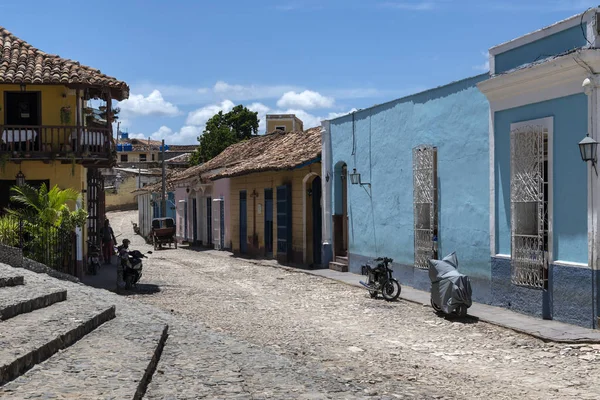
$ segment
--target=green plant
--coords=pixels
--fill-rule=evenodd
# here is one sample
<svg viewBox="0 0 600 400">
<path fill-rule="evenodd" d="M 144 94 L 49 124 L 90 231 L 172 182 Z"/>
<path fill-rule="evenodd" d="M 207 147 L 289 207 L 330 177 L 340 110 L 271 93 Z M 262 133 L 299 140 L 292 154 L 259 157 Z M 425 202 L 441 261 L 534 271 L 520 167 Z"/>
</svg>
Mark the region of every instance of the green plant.
<svg viewBox="0 0 600 400">
<path fill-rule="evenodd" d="M 3 153 L 0 157 L 0 170 L 4 173 L 6 169 L 6 165 L 10 158 L 10 155 L 6 153 Z"/>
<path fill-rule="evenodd" d="M 63 124 L 68 125 L 71 121 L 71 110 L 70 106 L 62 106 L 60 110 L 60 114 L 61 124 Z"/>
<path fill-rule="evenodd" d="M 9 246 L 17 246 L 19 243 L 19 224 L 18 219 L 14 216 L 10 215 L 6 215 L 0 218 L 0 243 Z"/>
</svg>

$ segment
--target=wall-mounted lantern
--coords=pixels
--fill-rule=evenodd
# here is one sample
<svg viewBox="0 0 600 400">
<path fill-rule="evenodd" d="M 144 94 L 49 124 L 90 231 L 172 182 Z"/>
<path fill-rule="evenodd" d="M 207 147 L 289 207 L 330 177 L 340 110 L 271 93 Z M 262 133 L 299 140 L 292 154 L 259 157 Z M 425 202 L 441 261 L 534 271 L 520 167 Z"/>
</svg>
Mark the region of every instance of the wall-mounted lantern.
<svg viewBox="0 0 600 400">
<path fill-rule="evenodd" d="M 16 185 L 19 187 L 21 187 L 25 185 L 25 177 L 21 170 L 20 169 L 15 178 L 16 180 Z"/>
<path fill-rule="evenodd" d="M 599 175 L 596 168 L 597 154 L 598 142 L 592 138 L 589 137 L 588 133 L 585 138 L 579 142 L 579 147 L 581 155 L 582 160 L 585 162 L 591 161 L 594 168 L 597 176 Z"/>
<path fill-rule="evenodd" d="M 26 84 L 22 82 L 20 85 L 20 90 L 21 92 L 25 92 L 26 90 Z"/>
<path fill-rule="evenodd" d="M 353 185 L 357 185 L 356 184 L 363 186 L 371 186 L 370 183 L 363 183 L 361 180 L 361 174 L 356 172 L 358 171 L 354 167 L 353 171 L 354 172 L 350 174 L 350 180 Z"/>
</svg>

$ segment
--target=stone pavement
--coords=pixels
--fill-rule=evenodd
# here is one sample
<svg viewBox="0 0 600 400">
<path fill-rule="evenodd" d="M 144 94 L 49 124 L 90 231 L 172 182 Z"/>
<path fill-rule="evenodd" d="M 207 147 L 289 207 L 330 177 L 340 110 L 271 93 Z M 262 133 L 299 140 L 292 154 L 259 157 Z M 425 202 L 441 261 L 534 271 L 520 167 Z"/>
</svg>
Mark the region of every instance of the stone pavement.
<svg viewBox="0 0 600 400">
<path fill-rule="evenodd" d="M 558 321 L 540 319 L 502 308 L 478 303 L 474 303 L 469 309 L 469 315 L 482 321 L 514 330 L 518 332 L 530 335 L 543 340 L 561 343 L 600 343 L 600 331 L 563 323 Z M 365 280 L 364 276 L 348 272 L 340 272 L 328 269 L 309 270 L 283 266 L 271 260 L 251 261 L 250 262 L 273 267 L 285 268 L 294 271 L 323 277 L 357 287 L 364 288 L 358 281 Z M 430 305 L 430 293 L 406 286 L 402 286 L 401 299 L 425 305 Z"/>
</svg>

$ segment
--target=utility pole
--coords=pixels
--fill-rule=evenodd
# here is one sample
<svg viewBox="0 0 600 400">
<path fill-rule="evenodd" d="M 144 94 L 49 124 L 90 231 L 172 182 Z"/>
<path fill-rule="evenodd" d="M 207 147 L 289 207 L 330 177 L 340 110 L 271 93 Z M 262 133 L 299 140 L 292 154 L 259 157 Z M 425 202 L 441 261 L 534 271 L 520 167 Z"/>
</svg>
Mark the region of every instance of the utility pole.
<svg viewBox="0 0 600 400">
<path fill-rule="evenodd" d="M 166 174 L 165 153 L 165 142 L 163 138 L 162 143 L 162 149 L 161 147 L 162 155 L 162 204 L 161 217 L 166 217 Z"/>
</svg>

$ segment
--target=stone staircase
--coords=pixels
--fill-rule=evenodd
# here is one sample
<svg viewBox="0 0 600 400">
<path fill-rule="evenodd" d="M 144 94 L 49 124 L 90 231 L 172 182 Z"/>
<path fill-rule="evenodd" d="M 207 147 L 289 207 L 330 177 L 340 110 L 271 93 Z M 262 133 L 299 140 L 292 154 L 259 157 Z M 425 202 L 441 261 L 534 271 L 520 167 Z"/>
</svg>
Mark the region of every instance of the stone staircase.
<svg viewBox="0 0 600 400">
<path fill-rule="evenodd" d="M 156 367 L 167 337 L 168 325 L 157 318 L 126 307 L 117 308 L 111 301 L 111 296 L 93 295 L 93 289 L 15 268 L 0 263 L 0 399 L 44 398 L 67 398 L 90 399 L 110 398 L 127 399 L 142 399 Z"/>
<path fill-rule="evenodd" d="M 348 272 L 348 257 L 346 256 L 336 256 L 335 261 L 331 261 L 329 264 L 329 269 L 334 270 L 340 272 Z"/>
</svg>

